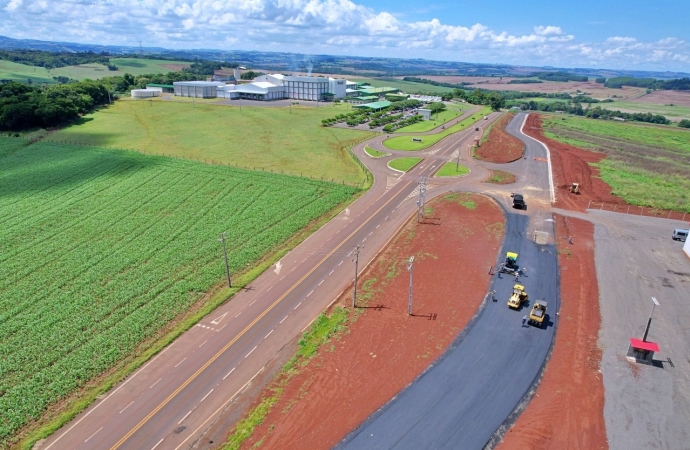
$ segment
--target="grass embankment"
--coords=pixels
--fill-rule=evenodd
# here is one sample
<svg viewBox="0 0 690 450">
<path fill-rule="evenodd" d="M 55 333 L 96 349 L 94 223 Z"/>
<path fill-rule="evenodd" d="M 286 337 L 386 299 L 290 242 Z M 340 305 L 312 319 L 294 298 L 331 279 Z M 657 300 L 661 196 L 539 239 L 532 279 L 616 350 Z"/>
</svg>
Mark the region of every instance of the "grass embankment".
<svg viewBox="0 0 690 450">
<path fill-rule="evenodd" d="M 28 440 L 35 440 L 58 428 L 94 399 L 160 348 L 159 340 L 168 341 L 199 319 L 198 311 L 209 312 L 234 292 L 214 289 L 225 275 L 215 236 L 226 231 L 231 271 L 243 278 L 257 276 L 266 268 L 265 260 L 301 234 L 336 206 L 352 200 L 356 188 L 294 177 L 235 169 L 131 152 L 79 147 L 43 142 L 30 145 L 25 139 L 0 138 L 0 217 L 5 218 L 0 233 L 0 245 L 5 251 L 0 258 L 0 354 L 5 355 L 0 370 L 0 446 L 7 445 L 20 428 L 33 421 L 51 422 Z M 45 416 L 45 411 L 60 400 L 67 404 Z"/>
<path fill-rule="evenodd" d="M 662 104 L 646 102 L 624 101 L 617 101 L 613 103 L 605 103 L 601 104 L 602 107 L 613 110 L 621 110 L 625 112 L 649 112 L 653 114 L 660 114 L 671 118 L 690 119 L 690 107 L 666 104 Z"/>
<path fill-rule="evenodd" d="M 365 149 L 366 153 L 370 156 L 376 158 L 378 158 L 389 155 L 389 153 L 379 151 L 368 146 L 366 146 Z"/>
<path fill-rule="evenodd" d="M 438 133 L 416 137 L 410 136 L 399 136 L 388 139 L 383 142 L 383 145 L 392 150 L 415 151 L 427 149 L 449 135 L 459 131 L 463 130 L 491 112 L 491 108 L 485 106 L 478 112 L 456 124 Z M 422 142 L 413 141 L 413 139 L 421 139 Z"/>
<path fill-rule="evenodd" d="M 320 347 L 328 342 L 333 338 L 337 339 L 338 333 L 345 329 L 348 321 L 349 311 L 339 307 L 331 315 L 321 314 L 299 341 L 297 353 L 286 363 L 281 372 L 272 383 L 269 389 L 271 395 L 262 397 L 258 405 L 251 409 L 247 414 L 236 426 L 228 438 L 225 450 L 238 450 L 244 441 L 251 436 L 257 425 L 261 424 L 273 405 L 277 403 L 287 382 L 302 369 L 317 352 Z"/>
<path fill-rule="evenodd" d="M 395 131 L 396 133 L 423 132 L 428 132 L 458 117 L 468 110 L 474 107 L 473 105 L 461 104 L 456 104 L 448 107 L 449 109 L 443 111 L 437 114 L 432 114 L 432 120 L 425 120 L 399 129 Z"/>
<path fill-rule="evenodd" d="M 456 165 L 456 162 L 448 162 L 434 175 L 437 177 L 445 177 L 462 176 L 468 174 L 470 171 L 468 167 L 461 165 Z"/>
<path fill-rule="evenodd" d="M 547 137 L 582 148 L 596 150 L 604 153 L 608 156 L 597 165 L 602 179 L 611 186 L 614 194 L 620 197 L 630 204 L 690 212 L 690 135 L 690 131 L 678 128 L 633 123 L 597 120 L 569 116 L 564 120 L 560 117 L 552 117 L 545 120 L 543 127 Z"/>
<path fill-rule="evenodd" d="M 115 71 L 110 71 L 105 65 L 93 63 L 50 69 L 0 60 L 0 79 L 8 79 L 20 82 L 27 83 L 30 78 L 33 83 L 56 83 L 53 76 L 65 76 L 71 79 L 82 80 L 87 78 L 92 79 L 98 79 L 109 76 L 122 75 L 129 73 L 135 76 L 152 73 L 166 73 L 190 66 L 190 62 L 131 58 L 113 58 L 109 60 L 119 68 Z"/>
<path fill-rule="evenodd" d="M 388 166 L 393 169 L 404 172 L 407 172 L 423 160 L 423 158 L 417 157 L 407 157 L 403 158 L 394 159 L 388 162 Z"/>
<path fill-rule="evenodd" d="M 65 128 L 49 136 L 47 140 L 72 142 L 94 146 L 137 150 L 147 153 L 232 165 L 238 167 L 275 172 L 360 185 L 366 180 L 363 170 L 355 164 L 347 151 L 353 144 L 374 135 L 368 132 L 319 126 L 321 119 L 332 116 L 335 110 L 346 108 L 342 105 L 321 108 L 301 107 L 285 108 L 259 107 L 236 107 L 156 99 L 152 101 L 121 100 L 109 107 L 85 116 L 79 124 Z"/>
</svg>

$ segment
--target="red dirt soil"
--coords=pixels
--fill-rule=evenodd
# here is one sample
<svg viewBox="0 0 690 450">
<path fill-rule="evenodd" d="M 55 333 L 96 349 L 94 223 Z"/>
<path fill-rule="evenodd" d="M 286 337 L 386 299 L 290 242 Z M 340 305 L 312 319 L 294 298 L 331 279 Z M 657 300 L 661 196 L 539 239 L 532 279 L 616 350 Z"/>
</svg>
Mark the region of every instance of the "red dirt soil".
<svg viewBox="0 0 690 450">
<path fill-rule="evenodd" d="M 603 202 L 622 205 L 626 203 L 620 198 L 610 194 L 612 188 L 600 178 L 598 169 L 590 165 L 603 159 L 606 155 L 602 153 L 585 150 L 547 138 L 544 134 L 542 128 L 542 117 L 537 114 L 529 114 L 523 130 L 526 134 L 546 144 L 549 148 L 551 155 L 556 201 L 554 206 L 569 210 L 584 211 L 588 206 L 590 201 Z M 580 194 L 571 194 L 567 188 L 574 182 L 580 183 Z"/>
<path fill-rule="evenodd" d="M 504 114 L 491 128 L 486 142 L 482 143 L 479 147 L 475 149 L 475 156 L 484 161 L 495 163 L 508 163 L 522 158 L 525 148 L 524 143 L 515 137 L 506 132 L 505 128 L 515 115 L 511 114 Z"/>
<path fill-rule="evenodd" d="M 556 231 L 561 277 L 561 305 L 554 349 L 536 394 L 497 448 L 506 450 L 521 449 L 608 449 L 603 413 L 604 403 L 604 389 L 600 370 L 601 352 L 597 344 L 601 320 L 598 301 L 599 295 L 594 260 L 593 224 L 583 220 L 556 215 Z M 575 236 L 574 245 L 567 244 L 568 236 Z"/>
<path fill-rule="evenodd" d="M 302 372 L 288 381 L 278 402 L 242 448 L 249 449 L 260 442 L 263 449 L 305 448 L 310 449 L 330 449 L 348 433 L 407 386 L 443 352 L 476 312 L 487 291 L 489 280 L 485 270 L 494 262 L 504 234 L 504 219 L 498 207 L 489 198 L 475 194 L 451 194 L 428 202 L 433 211 L 422 225 L 411 219 L 362 275 L 357 304 L 364 306 L 341 335 L 322 347 Z M 415 254 L 414 269 L 415 292 L 413 316 L 407 316 L 408 279 L 407 260 Z M 351 300 L 350 293 L 345 293 L 336 305 L 347 307 Z"/>
</svg>

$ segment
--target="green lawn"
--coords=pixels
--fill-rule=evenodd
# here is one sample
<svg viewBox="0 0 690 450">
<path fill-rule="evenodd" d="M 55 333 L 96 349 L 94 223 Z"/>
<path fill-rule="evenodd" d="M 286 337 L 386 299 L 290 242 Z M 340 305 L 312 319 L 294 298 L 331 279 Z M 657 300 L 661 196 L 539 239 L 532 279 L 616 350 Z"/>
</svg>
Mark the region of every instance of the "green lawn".
<svg viewBox="0 0 690 450">
<path fill-rule="evenodd" d="M 379 151 L 368 146 L 366 146 L 365 149 L 366 153 L 371 156 L 375 158 L 377 158 L 389 155 L 389 154 L 385 152 Z"/>
<path fill-rule="evenodd" d="M 404 172 L 406 172 L 411 169 L 420 162 L 424 158 L 416 157 L 405 157 L 391 160 L 388 164 L 391 168 Z"/>
<path fill-rule="evenodd" d="M 614 194 L 619 196 L 630 204 L 690 212 L 690 138 L 690 132 L 676 127 L 660 126 L 626 122 L 607 121 L 568 116 L 564 121 L 562 117 L 552 117 L 544 121 L 545 132 L 548 137 L 583 148 L 604 152 L 608 156 L 598 164 L 601 178 L 610 185 Z"/>
<path fill-rule="evenodd" d="M 152 101 L 120 100 L 109 107 L 85 116 L 80 123 L 61 130 L 49 136 L 48 140 L 72 142 L 96 146 L 138 150 L 147 153 L 173 156 L 203 161 L 215 162 L 252 169 L 308 176 L 355 184 L 365 182 L 365 175 L 346 150 L 353 144 L 374 134 L 360 131 L 320 126 L 321 119 L 332 116 L 339 110 L 346 110 L 344 105 L 323 108 L 301 107 L 286 108 L 234 106 L 218 105 L 211 103 L 156 99 Z"/>
<path fill-rule="evenodd" d="M 221 247 L 216 237 L 226 231 L 231 272 L 244 271 L 319 217 L 355 195 L 357 188 L 303 178 L 244 170 L 134 152 L 57 144 L 45 141 L 30 145 L 28 140 L 2 137 L 0 141 L 0 249 L 0 356 L 0 447 L 22 425 L 41 416 L 46 408 L 134 353 L 142 342 L 157 335 L 160 329 L 202 299 L 209 289 L 225 278 Z"/>
<path fill-rule="evenodd" d="M 425 120 L 399 129 L 395 131 L 396 133 L 403 132 L 428 132 L 461 115 L 467 110 L 471 109 L 473 105 L 461 105 L 459 104 L 448 107 L 450 108 L 437 114 L 432 114 L 432 120 L 427 121 Z"/>
<path fill-rule="evenodd" d="M 7 79 L 23 83 L 27 83 L 29 79 L 34 83 L 55 83 L 50 72 L 44 68 L 20 64 L 4 60 L 0 60 L 0 79 Z"/>
<path fill-rule="evenodd" d="M 456 170 L 456 162 L 450 162 L 446 163 L 435 175 L 437 177 L 444 177 L 461 176 L 465 175 L 469 172 L 469 168 L 465 166 L 459 165 Z"/>
<path fill-rule="evenodd" d="M 388 139 L 383 142 L 384 146 L 390 149 L 395 150 L 413 151 L 422 150 L 428 148 L 447 136 L 455 132 L 463 130 L 483 117 L 491 112 L 491 107 L 485 106 L 478 112 L 441 132 L 430 135 L 419 136 L 415 139 L 421 139 L 422 143 L 413 141 L 414 136 L 399 136 Z"/>
<path fill-rule="evenodd" d="M 388 78 L 380 79 L 376 78 L 354 77 L 348 77 L 348 79 L 358 82 L 368 82 L 374 87 L 390 87 L 397 88 L 408 94 L 428 93 L 433 95 L 451 92 L 455 89 L 448 87 L 443 87 L 422 83 L 402 81 L 403 80 Z"/>
</svg>

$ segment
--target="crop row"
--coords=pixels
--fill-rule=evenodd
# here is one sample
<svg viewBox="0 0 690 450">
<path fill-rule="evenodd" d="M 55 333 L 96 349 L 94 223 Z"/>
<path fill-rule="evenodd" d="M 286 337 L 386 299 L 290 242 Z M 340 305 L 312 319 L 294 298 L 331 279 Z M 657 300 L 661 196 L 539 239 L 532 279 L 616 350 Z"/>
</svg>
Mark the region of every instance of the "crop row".
<svg viewBox="0 0 690 450">
<path fill-rule="evenodd" d="M 114 365 L 172 319 L 182 314 L 223 277 L 222 251 L 217 239 L 220 232 L 227 232 L 230 269 L 237 272 L 257 260 L 307 224 L 354 194 L 355 188 L 295 177 L 253 172 L 135 153 L 38 143 L 13 152 L 3 152 L 11 140 L 0 137 L 0 247 L 4 248 L 0 259 L 0 443 L 28 421 L 39 417 L 47 407 Z"/>
</svg>

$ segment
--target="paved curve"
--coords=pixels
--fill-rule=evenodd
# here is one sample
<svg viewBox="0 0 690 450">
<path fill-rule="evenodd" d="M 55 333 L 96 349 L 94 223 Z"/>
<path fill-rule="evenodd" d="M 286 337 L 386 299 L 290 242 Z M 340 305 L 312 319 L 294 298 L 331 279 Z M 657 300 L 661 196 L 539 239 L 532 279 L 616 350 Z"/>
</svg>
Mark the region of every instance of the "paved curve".
<svg viewBox="0 0 690 450">
<path fill-rule="evenodd" d="M 481 449 L 519 404 L 538 376 L 553 340 L 560 297 L 557 260 L 553 244 L 538 245 L 533 242 L 533 230 L 552 230 L 552 222 L 543 222 L 551 218 L 544 206 L 548 206 L 548 175 L 545 164 L 533 158 L 546 156 L 544 148 L 531 139 L 521 136 L 518 130 L 526 115 L 519 115 L 508 127 L 509 132 L 518 135 L 526 144 L 525 159 L 503 167 L 519 175 L 518 185 L 522 192 L 533 192 L 526 196 L 531 216 L 511 211 L 507 213 L 506 237 L 501 255 L 508 251 L 520 253 L 520 265 L 527 268 L 528 276 L 520 278 L 530 296 L 530 304 L 535 299 L 546 299 L 549 303 L 547 328 L 521 327 L 522 317 L 529 312 L 529 305 L 516 312 L 505 305 L 514 284 L 512 277 L 493 278 L 490 289 L 496 291 L 497 302 L 488 302 L 475 319 L 455 341 L 446 353 L 406 389 L 349 435 L 336 447 L 340 449 L 413 449 L 423 448 L 446 449 Z"/>
<path fill-rule="evenodd" d="M 374 186 L 358 200 L 283 258 L 280 267 L 267 271 L 251 284 L 184 334 L 141 369 L 130 376 L 53 435 L 42 445 L 41 449 L 86 448 L 169 449 L 188 448 L 195 444 L 209 427 L 227 408 L 284 345 L 296 336 L 351 282 L 351 250 L 358 244 L 366 244 L 359 261 L 362 270 L 415 209 L 413 195 L 418 179 L 436 172 L 441 155 L 449 155 L 479 134 L 472 128 L 445 138 L 425 153 L 429 158 L 402 177 L 387 168 L 384 161 L 364 157 L 364 143 L 354 150 L 370 166 L 375 178 Z M 487 124 L 499 116 L 493 113 Z M 431 183 L 430 195 L 435 191 Z"/>
</svg>

